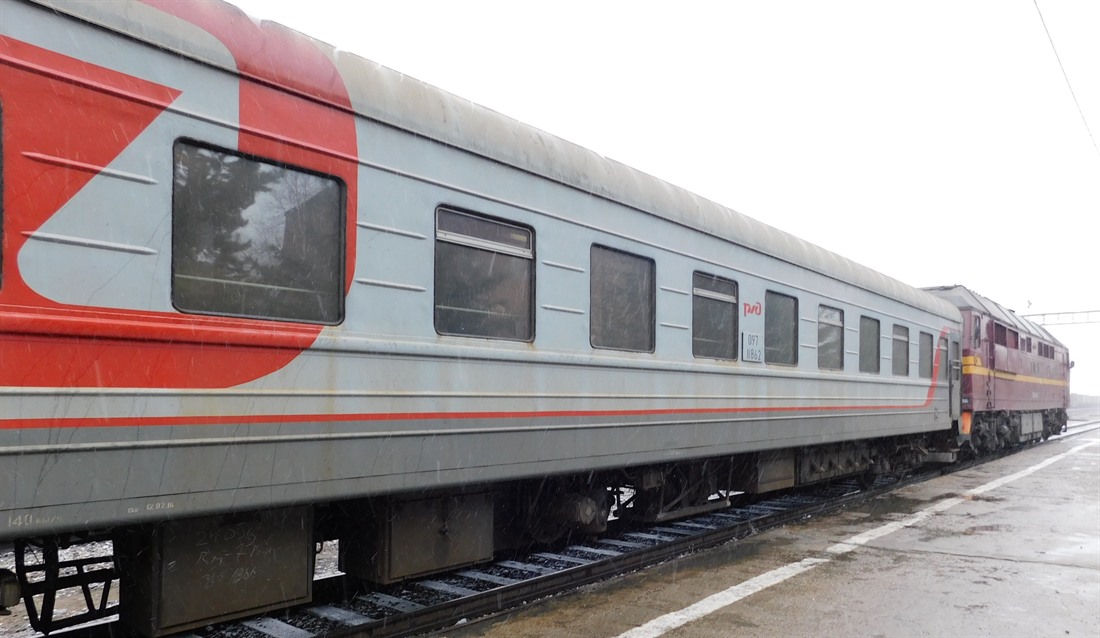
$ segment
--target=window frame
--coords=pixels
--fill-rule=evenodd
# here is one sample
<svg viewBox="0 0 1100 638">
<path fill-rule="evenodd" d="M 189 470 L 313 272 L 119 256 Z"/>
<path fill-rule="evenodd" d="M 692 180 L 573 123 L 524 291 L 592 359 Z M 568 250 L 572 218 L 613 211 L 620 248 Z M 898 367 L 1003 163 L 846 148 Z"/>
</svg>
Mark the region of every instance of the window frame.
<svg viewBox="0 0 1100 638">
<path fill-rule="evenodd" d="M 736 361 L 739 357 L 739 311 L 738 307 L 739 287 L 736 281 L 701 271 L 694 271 L 692 281 L 692 353 L 694 357 L 727 361 Z M 700 335 L 700 326 L 703 312 L 709 303 L 712 307 L 716 303 L 729 304 L 732 320 L 728 343 L 719 342 L 731 350 L 730 356 L 722 356 L 711 351 L 704 352 L 700 344 L 705 343 Z M 725 291 L 705 287 L 706 283 L 719 283 L 732 287 L 732 295 Z"/>
<path fill-rule="evenodd" d="M 934 344 L 933 335 L 927 332 L 919 331 L 918 336 L 918 378 L 930 379 L 933 378 L 933 371 Z"/>
<path fill-rule="evenodd" d="M 773 365 L 797 366 L 799 359 L 799 299 L 795 296 L 771 290 L 765 290 L 764 316 L 765 332 L 764 339 L 765 363 Z M 785 322 L 782 326 L 778 326 L 770 321 L 770 317 L 774 314 L 768 310 L 773 305 L 769 302 L 776 297 L 791 300 L 793 303 L 791 309 L 789 324 Z M 771 345 L 778 336 L 776 332 L 779 327 L 790 329 L 790 339 L 786 340 L 790 343 L 790 355 L 789 360 L 783 359 L 773 359 L 773 353 L 781 352 Z"/>
<path fill-rule="evenodd" d="M 817 346 L 818 362 L 818 368 L 828 370 L 844 370 L 845 355 L 844 348 L 845 341 L 844 318 L 844 310 L 822 304 L 818 304 L 818 342 Z M 823 355 L 825 339 L 825 335 L 830 333 L 838 334 L 836 356 L 838 361 L 836 366 L 827 365 L 823 360 Z M 839 320 L 824 317 L 825 311 L 832 311 L 839 314 Z"/>
<path fill-rule="evenodd" d="M 656 261 L 652 258 L 594 242 L 590 247 L 589 306 L 589 344 L 594 349 L 627 352 L 654 353 L 656 349 Z M 597 278 L 612 262 L 603 262 L 604 257 L 597 255 L 614 255 L 634 261 L 633 265 L 644 266 L 631 274 L 642 275 L 647 284 L 643 297 L 635 300 L 642 306 L 633 310 L 643 311 L 639 325 L 644 324 L 644 332 L 621 333 L 631 337 L 631 343 L 607 341 L 603 337 L 616 332 L 598 321 L 615 321 L 618 315 L 629 314 L 631 310 L 628 305 L 606 305 L 627 298 L 621 295 L 613 299 L 610 295 L 601 294 L 597 304 L 597 287 L 602 294 L 611 283 L 600 282 L 597 286 Z M 638 336 L 644 337 L 644 343 L 635 344 L 633 340 Z M 622 293 L 623 289 L 614 289 L 613 292 Z"/>
<path fill-rule="evenodd" d="M 530 343 L 534 341 L 536 333 L 536 312 L 535 308 L 536 288 L 535 246 L 536 236 L 534 228 L 511 220 L 442 204 L 436 207 L 434 218 L 435 231 L 433 249 L 433 282 L 432 315 L 433 327 L 438 335 Z M 527 330 L 523 336 L 507 336 L 497 332 L 472 332 L 449 329 L 451 324 L 441 326 L 440 295 L 444 282 L 440 279 L 446 275 L 441 268 L 441 252 L 448 250 L 442 246 L 492 253 L 525 260 L 527 264 L 526 273 L 527 292 L 525 304 Z M 497 230 L 509 229 L 526 234 L 526 248 L 496 240 L 486 233 L 479 236 L 471 232 L 441 228 L 442 220 L 450 216 L 474 220 L 471 231 L 476 230 L 478 224 L 490 225 Z M 460 309 L 470 312 L 482 312 L 470 306 Z"/>
<path fill-rule="evenodd" d="M 910 376 L 910 363 L 909 358 L 910 344 L 909 339 L 910 331 L 908 327 L 894 323 L 892 335 L 892 375 L 906 377 Z M 904 368 L 902 371 L 899 367 L 899 360 Z M 899 346 L 903 348 L 899 357 Z"/>
<path fill-rule="evenodd" d="M 860 356 L 859 370 L 861 373 L 876 374 L 881 374 L 881 362 L 882 358 L 881 347 L 881 320 L 861 314 L 860 321 Z M 872 361 L 871 357 L 865 356 L 871 353 L 865 353 L 864 347 L 873 343 L 874 350 L 874 370 L 865 368 L 864 363 Z M 874 334 L 873 341 L 869 338 L 865 338 L 866 328 L 872 322 L 874 326 Z"/>
<path fill-rule="evenodd" d="M 172 147 L 171 235 L 170 276 L 170 304 L 180 313 L 191 315 L 240 318 L 253 320 L 285 322 L 314 325 L 338 325 L 344 322 L 346 311 L 347 225 L 347 185 L 340 177 L 254 154 L 226 148 L 191 138 L 181 137 L 174 140 Z M 307 176 L 331 182 L 336 187 L 335 219 L 326 220 L 335 227 L 336 243 L 335 273 L 329 273 L 327 284 L 332 287 L 332 291 L 299 289 L 261 282 L 247 282 L 224 278 L 211 278 L 177 272 L 182 253 L 177 244 L 184 235 L 180 231 L 185 222 L 193 223 L 194 216 L 179 215 L 178 156 L 179 146 L 187 146 L 193 149 L 226 156 L 283 170 L 291 174 Z M 293 292 L 307 292 L 321 296 L 332 296 L 335 300 L 334 316 L 330 319 L 306 318 L 299 316 L 282 316 L 195 308 L 194 299 L 183 300 L 178 295 L 180 278 L 195 281 L 207 280 L 230 286 L 241 286 L 244 291 L 250 288 L 283 289 Z M 298 204 L 308 204 L 314 195 Z"/>
</svg>

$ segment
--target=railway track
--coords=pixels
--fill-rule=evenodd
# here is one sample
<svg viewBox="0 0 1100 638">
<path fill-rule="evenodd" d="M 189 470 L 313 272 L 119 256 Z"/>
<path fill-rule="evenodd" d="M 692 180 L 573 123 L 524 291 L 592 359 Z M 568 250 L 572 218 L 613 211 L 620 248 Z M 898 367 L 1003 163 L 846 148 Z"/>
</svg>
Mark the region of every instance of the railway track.
<svg viewBox="0 0 1100 638">
<path fill-rule="evenodd" d="M 900 479 L 880 479 L 870 488 L 861 489 L 854 478 L 754 500 L 743 497 L 730 508 L 677 521 L 641 526 L 615 522 L 601 538 L 509 556 L 490 563 L 369 591 L 340 575 L 314 581 L 315 603 L 260 617 L 186 633 L 187 638 L 280 638 L 393 637 L 423 634 L 473 620 L 489 618 L 565 591 L 756 534 L 798 520 L 847 507 L 902 487 L 968 468 L 1028 448 L 1024 446 L 994 456 L 956 464 Z M 120 635 L 110 622 L 57 635 L 85 638 Z M 1071 436 L 1098 428 L 1100 421 L 1077 426 L 1062 436 Z"/>
</svg>

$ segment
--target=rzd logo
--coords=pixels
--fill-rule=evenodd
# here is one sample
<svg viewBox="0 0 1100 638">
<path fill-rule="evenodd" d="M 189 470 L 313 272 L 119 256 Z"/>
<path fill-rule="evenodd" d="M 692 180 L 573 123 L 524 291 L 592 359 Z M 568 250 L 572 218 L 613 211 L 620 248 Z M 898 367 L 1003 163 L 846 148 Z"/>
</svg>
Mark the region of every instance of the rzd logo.
<svg viewBox="0 0 1100 638">
<path fill-rule="evenodd" d="M 743 311 L 745 316 L 754 315 L 762 315 L 762 306 L 760 302 L 754 304 L 746 303 L 743 304 Z"/>
</svg>

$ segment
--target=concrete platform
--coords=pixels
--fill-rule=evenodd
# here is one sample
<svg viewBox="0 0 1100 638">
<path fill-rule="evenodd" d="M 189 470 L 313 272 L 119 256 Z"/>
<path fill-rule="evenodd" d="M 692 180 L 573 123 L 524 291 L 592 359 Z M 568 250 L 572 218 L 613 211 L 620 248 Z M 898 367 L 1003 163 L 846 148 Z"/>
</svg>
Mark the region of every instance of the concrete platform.
<svg viewBox="0 0 1100 638">
<path fill-rule="evenodd" d="M 905 489 L 851 510 L 798 524 L 552 600 L 509 617 L 450 631 L 446 635 L 502 638 L 591 637 L 654 638 L 753 636 L 1100 636 L 1100 432 L 1094 430 L 1083 435 L 1056 439 L 1003 460 Z"/>
</svg>

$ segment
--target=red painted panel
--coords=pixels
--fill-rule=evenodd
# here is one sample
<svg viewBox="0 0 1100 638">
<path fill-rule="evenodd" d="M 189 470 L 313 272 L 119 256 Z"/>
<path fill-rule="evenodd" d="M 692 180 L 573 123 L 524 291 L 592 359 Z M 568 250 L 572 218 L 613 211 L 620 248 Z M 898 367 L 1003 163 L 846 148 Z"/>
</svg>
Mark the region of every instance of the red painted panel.
<svg viewBox="0 0 1100 638">
<path fill-rule="evenodd" d="M 72 160 L 95 166 L 105 166 L 115 158 L 179 95 L 178 91 L 46 50 L 8 37 L 0 36 L 0 96 L 4 111 L 4 198 L 5 223 L 4 280 L 0 295 L 0 304 L 56 305 L 31 291 L 17 270 L 17 255 L 28 238 L 22 233 L 36 230 L 95 176 L 92 172 L 36 161 L 23 155 L 27 152 Z"/>
<path fill-rule="evenodd" d="M 4 283 L 0 296 L 0 385 L 55 387 L 227 387 L 250 381 L 282 368 L 315 341 L 321 326 L 189 315 L 66 306 L 37 295 L 19 276 L 17 255 L 27 240 L 24 233 L 38 229 L 96 175 L 93 171 L 33 161 L 22 153 L 54 156 L 93 166 L 108 166 L 181 92 L 6 37 L 0 37 L 0 95 L 4 108 L 5 232 Z M 240 151 L 339 177 L 347 187 L 346 287 L 350 286 L 354 268 L 357 189 L 356 134 L 346 90 L 332 63 L 307 40 L 280 28 L 261 29 L 227 4 L 154 2 L 149 3 L 208 30 L 223 41 L 251 79 L 240 85 Z M 275 89 L 265 83 L 284 84 L 325 101 L 307 100 Z"/>
</svg>

